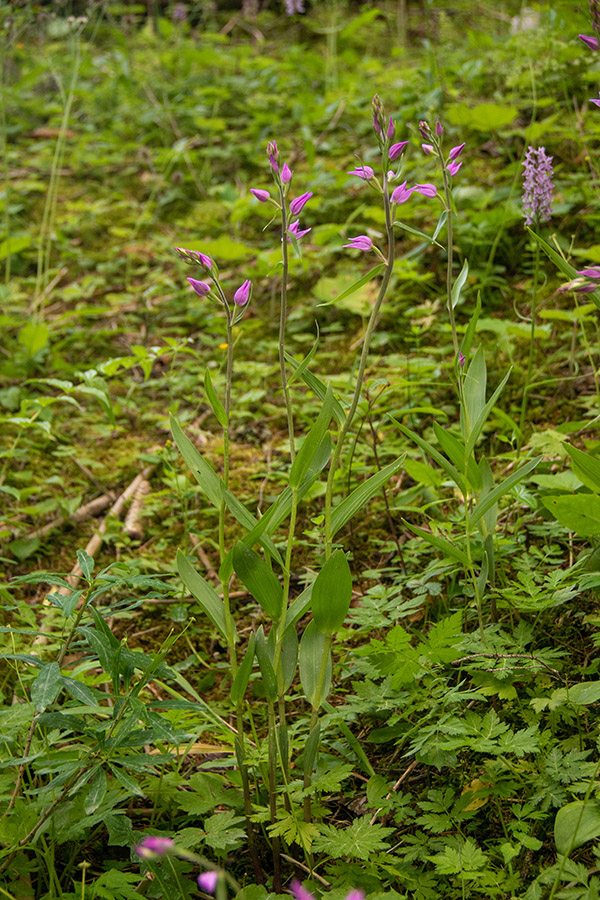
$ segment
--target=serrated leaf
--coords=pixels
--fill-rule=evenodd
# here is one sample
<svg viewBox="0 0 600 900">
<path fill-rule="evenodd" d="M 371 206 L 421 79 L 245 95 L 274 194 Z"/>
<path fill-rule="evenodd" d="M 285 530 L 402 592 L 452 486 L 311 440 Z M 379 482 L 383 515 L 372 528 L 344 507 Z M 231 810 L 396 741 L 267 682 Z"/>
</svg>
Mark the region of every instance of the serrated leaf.
<svg viewBox="0 0 600 900">
<path fill-rule="evenodd" d="M 388 844 L 385 838 L 392 834 L 394 829 L 383 826 L 377 823 L 371 824 L 371 816 L 367 815 L 354 820 L 348 828 L 340 829 L 326 825 L 319 825 L 320 835 L 314 841 L 314 850 L 325 853 L 336 859 L 347 857 L 356 859 L 367 860 L 378 851 L 382 851 L 388 849 Z"/>
</svg>

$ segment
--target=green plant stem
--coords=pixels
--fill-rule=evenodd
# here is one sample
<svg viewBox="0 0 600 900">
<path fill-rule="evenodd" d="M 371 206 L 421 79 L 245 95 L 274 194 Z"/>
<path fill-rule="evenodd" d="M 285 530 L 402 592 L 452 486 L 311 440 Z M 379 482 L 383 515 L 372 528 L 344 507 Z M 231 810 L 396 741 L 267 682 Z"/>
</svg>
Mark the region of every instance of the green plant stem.
<svg viewBox="0 0 600 900">
<path fill-rule="evenodd" d="M 269 767 L 269 807 L 271 824 L 275 825 L 277 820 L 276 815 L 277 806 L 276 785 L 276 760 L 277 756 L 275 714 L 273 701 L 268 699 L 268 745 Z M 281 872 L 281 848 L 279 836 L 274 835 L 272 839 L 273 862 L 274 866 L 273 888 L 276 893 L 282 893 Z"/>
<path fill-rule="evenodd" d="M 279 185 L 279 194 L 281 210 L 282 233 L 282 276 L 280 302 L 279 340 L 278 344 L 280 375 L 287 418 L 290 459 L 293 464 L 295 456 L 295 448 L 293 414 L 288 384 L 285 357 L 285 331 L 287 320 L 287 286 L 289 265 L 288 252 L 288 224 L 286 203 L 283 186 Z"/>
<path fill-rule="evenodd" d="M 332 635 L 326 635 L 317 679 L 316 694 L 317 698 L 320 698 L 325 680 L 327 671 L 327 667 L 332 639 Z M 304 820 L 308 823 L 312 820 L 311 801 L 310 796 L 305 796 L 303 803 Z M 309 736 L 317 723 L 320 707 L 320 705 L 313 706 L 308 730 Z M 311 778 L 311 772 L 306 769 L 304 771 L 303 787 L 306 791 L 310 786 Z"/>
<path fill-rule="evenodd" d="M 454 351 L 456 357 L 459 352 L 459 344 L 457 334 L 452 298 L 453 264 L 453 209 L 449 177 L 440 145 L 436 141 L 436 147 L 441 166 L 443 181 L 445 204 L 447 215 L 447 266 L 446 279 L 447 305 L 451 328 Z"/>
<path fill-rule="evenodd" d="M 336 440 L 327 480 L 325 499 L 325 541 L 326 559 L 330 558 L 332 547 L 331 518 L 334 478 L 340 459 L 345 439 L 351 427 L 359 401 L 365 373 L 368 357 L 371 342 L 382 304 L 387 291 L 393 270 L 395 258 L 395 240 L 391 212 L 391 206 L 388 189 L 387 174 L 384 170 L 383 181 L 383 198 L 388 246 L 388 256 L 377 298 L 370 315 L 365 334 L 357 373 L 354 392 L 350 406 Z"/>
<path fill-rule="evenodd" d="M 539 244 L 535 240 L 534 247 L 534 275 L 532 287 L 531 306 L 531 323 L 529 349 L 528 363 L 525 382 L 522 399 L 519 424 L 518 453 L 524 442 L 524 429 L 528 398 L 533 367 L 536 319 L 537 299 L 537 288 L 539 280 L 540 256 Z"/>
</svg>

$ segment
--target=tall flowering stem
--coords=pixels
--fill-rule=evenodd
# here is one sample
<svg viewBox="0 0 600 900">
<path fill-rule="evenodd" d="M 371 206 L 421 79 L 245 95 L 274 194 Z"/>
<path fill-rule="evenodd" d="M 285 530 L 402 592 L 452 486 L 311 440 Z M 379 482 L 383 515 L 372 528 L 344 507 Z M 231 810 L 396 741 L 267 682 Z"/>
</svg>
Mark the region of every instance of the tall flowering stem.
<svg viewBox="0 0 600 900">
<path fill-rule="evenodd" d="M 382 150 L 383 164 L 382 188 L 387 244 L 387 256 L 378 295 L 370 315 L 363 341 L 353 396 L 345 419 L 337 436 L 328 475 L 325 499 L 325 536 L 326 558 L 330 557 L 332 550 L 331 516 L 332 512 L 333 483 L 340 459 L 345 439 L 352 425 L 359 401 L 366 369 L 371 342 L 382 304 L 386 294 L 393 270 L 395 258 L 395 239 L 393 228 L 392 206 L 389 190 L 389 175 L 388 171 L 389 149 L 392 144 L 394 131 L 391 121 L 386 128 L 383 106 L 376 95 L 373 102 L 373 124 Z M 365 180 L 370 181 L 371 179 L 359 174 Z"/>
<path fill-rule="evenodd" d="M 537 231 L 541 223 L 550 220 L 553 195 L 553 173 L 552 158 L 547 155 L 544 147 L 535 148 L 529 145 L 523 164 L 523 213 L 526 225 L 531 226 Z M 522 398 L 519 427 L 519 449 L 523 443 L 525 421 L 529 390 L 533 368 L 537 304 L 537 292 L 540 268 L 540 252 L 539 243 L 534 241 L 534 272 L 531 297 L 531 324 L 528 363 Z"/>
</svg>

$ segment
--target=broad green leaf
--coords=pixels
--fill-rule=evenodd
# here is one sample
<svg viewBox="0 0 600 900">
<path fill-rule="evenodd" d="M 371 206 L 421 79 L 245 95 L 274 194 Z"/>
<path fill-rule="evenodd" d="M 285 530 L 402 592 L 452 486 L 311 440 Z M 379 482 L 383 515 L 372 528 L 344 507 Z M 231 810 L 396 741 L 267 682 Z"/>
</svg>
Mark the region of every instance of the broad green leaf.
<svg viewBox="0 0 600 900">
<path fill-rule="evenodd" d="M 316 626 L 322 634 L 333 635 L 341 627 L 347 615 L 351 600 L 352 592 L 352 578 L 349 566 L 343 550 L 337 549 L 323 565 L 313 584 L 311 609 Z"/>
<path fill-rule="evenodd" d="M 380 274 L 385 267 L 383 263 L 377 265 L 363 276 L 355 281 L 330 300 L 317 304 L 321 307 L 330 305 L 341 301 L 358 291 L 374 278 Z M 333 279 L 327 279 L 327 281 L 333 281 Z"/>
<path fill-rule="evenodd" d="M 244 656 L 231 686 L 230 695 L 232 702 L 236 705 L 242 701 L 245 693 L 252 670 L 253 663 L 255 652 L 255 635 L 251 632 L 247 647 Z"/>
<path fill-rule="evenodd" d="M 584 452 L 566 443 L 563 445 L 571 457 L 572 463 L 572 469 L 583 484 L 595 493 L 600 494 L 600 459 Z"/>
<path fill-rule="evenodd" d="M 422 538 L 442 552 L 447 556 L 456 560 L 465 566 L 469 565 L 468 557 L 465 553 L 445 538 L 433 534 L 422 529 L 403 520 L 405 525 L 418 536 Z"/>
<path fill-rule="evenodd" d="M 320 412 L 315 423 L 306 436 L 302 445 L 295 458 L 289 473 L 289 483 L 291 488 L 297 488 L 305 479 L 318 453 L 321 449 L 331 420 L 333 408 L 333 395 L 331 386 L 329 386 Z"/>
<path fill-rule="evenodd" d="M 318 630 L 315 622 L 311 621 L 305 630 L 300 641 L 299 660 L 300 681 L 305 694 L 313 709 L 318 709 L 327 697 L 331 688 L 332 668 L 330 648 L 331 638 Z"/>
<path fill-rule="evenodd" d="M 542 503 L 555 517 L 562 526 L 583 537 L 588 537 L 600 534 L 600 497 L 594 494 L 579 494 L 569 495 L 553 495 L 540 498 Z"/>
<path fill-rule="evenodd" d="M 177 569 L 184 584 L 200 605 L 224 638 L 227 638 L 227 628 L 224 608 L 222 600 L 211 585 L 193 568 L 182 551 L 178 549 L 177 556 Z"/>
<path fill-rule="evenodd" d="M 283 679 L 283 690 L 288 690 L 295 676 L 297 667 L 298 655 L 298 636 L 295 628 L 286 628 L 284 634 L 280 650 L 281 667 Z M 271 659 L 276 669 L 275 656 L 276 633 L 272 627 L 268 637 L 267 644 Z"/>
<path fill-rule="evenodd" d="M 4 240 L 0 243 L 0 260 L 4 259 L 8 256 L 16 254 L 29 247 L 32 239 L 30 235 L 24 235 L 19 237 L 15 236 Z"/>
<path fill-rule="evenodd" d="M 452 308 L 455 308 L 460 298 L 461 292 L 468 277 L 469 267 L 468 261 L 465 257 L 461 271 L 455 280 L 451 290 L 451 302 Z"/>
<path fill-rule="evenodd" d="M 283 592 L 281 584 L 273 571 L 262 558 L 243 542 L 236 542 L 233 551 L 233 560 L 234 570 L 249 591 L 265 612 L 274 620 L 278 620 L 282 614 Z"/>
<path fill-rule="evenodd" d="M 485 513 L 493 507 L 503 495 L 507 493 L 512 487 L 528 475 L 541 462 L 542 456 L 530 460 L 514 472 L 480 501 L 472 512 L 469 519 L 470 525 L 474 526 Z"/>
<path fill-rule="evenodd" d="M 377 494 L 393 474 L 397 472 L 405 460 L 405 453 L 398 459 L 384 467 L 378 472 L 370 477 L 339 504 L 334 508 L 331 518 L 331 535 L 333 536 L 370 500 Z"/>
<path fill-rule="evenodd" d="M 464 126 L 485 133 L 501 129 L 511 124 L 519 114 L 518 107 L 511 105 L 502 105 L 489 102 L 485 102 L 469 108 L 465 103 L 460 103 L 449 106 L 445 112 L 447 119 L 456 126 Z"/>
<path fill-rule="evenodd" d="M 60 668 L 57 662 L 52 662 L 44 665 L 31 685 L 31 699 L 35 706 L 37 712 L 42 712 L 56 700 L 63 687 L 63 683 Z"/>
<path fill-rule="evenodd" d="M 219 508 L 222 500 L 221 481 L 212 467 L 202 456 L 194 446 L 190 439 L 184 433 L 177 419 L 171 415 L 170 421 L 173 437 L 185 461 L 208 498 L 214 507 Z"/>
<path fill-rule="evenodd" d="M 37 353 L 47 346 L 49 338 L 49 328 L 44 322 L 36 321 L 32 319 L 23 326 L 18 333 L 18 341 L 24 348 L 31 357 L 35 356 Z"/>
<path fill-rule="evenodd" d="M 600 837 L 600 803 L 596 800 L 578 800 L 568 803 L 559 810 L 556 816 L 554 828 L 555 841 L 558 852 L 562 854 L 568 854 L 590 840 Z"/>
<path fill-rule="evenodd" d="M 211 377 L 208 367 L 205 371 L 204 385 L 207 396 L 212 409 L 219 423 L 223 428 L 227 428 L 227 418 L 224 407 L 219 399 L 213 386 Z"/>
<path fill-rule="evenodd" d="M 600 701 L 600 680 L 574 684 L 568 688 L 568 699 L 572 702 L 582 705 L 588 705 Z"/>
</svg>

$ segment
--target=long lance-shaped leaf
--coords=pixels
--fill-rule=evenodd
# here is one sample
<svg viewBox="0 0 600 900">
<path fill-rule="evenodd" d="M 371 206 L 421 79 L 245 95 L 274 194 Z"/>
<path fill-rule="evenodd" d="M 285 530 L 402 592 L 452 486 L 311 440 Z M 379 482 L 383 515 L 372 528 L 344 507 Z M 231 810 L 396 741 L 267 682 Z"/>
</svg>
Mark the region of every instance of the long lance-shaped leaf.
<svg viewBox="0 0 600 900">
<path fill-rule="evenodd" d="M 448 556 L 456 560 L 465 566 L 469 566 L 469 561 L 467 555 L 461 550 L 445 538 L 435 535 L 407 522 L 406 520 L 403 520 L 404 524 L 414 533 Z"/>
<path fill-rule="evenodd" d="M 541 461 L 543 457 L 539 456 L 531 460 L 526 463 L 495 488 L 482 500 L 477 505 L 469 517 L 469 521 L 470 525 L 474 526 L 488 510 L 492 508 L 496 502 L 516 484 L 528 475 Z"/>
<path fill-rule="evenodd" d="M 399 458 L 392 462 L 370 477 L 339 504 L 332 512 L 331 525 L 331 533 L 333 537 L 369 500 L 376 495 L 385 484 L 400 468 L 404 461 L 406 454 L 402 454 Z"/>
<path fill-rule="evenodd" d="M 433 460 L 437 462 L 464 495 L 466 491 L 463 478 L 459 471 L 440 453 L 430 444 L 413 431 L 396 420 L 393 416 L 389 415 L 389 417 L 400 430 L 426 452 Z"/>
<path fill-rule="evenodd" d="M 466 457 L 464 444 L 447 431 L 443 430 L 437 423 L 434 423 L 434 430 L 437 438 L 442 448 L 446 454 L 461 472 L 465 474 L 470 485 L 478 492 L 481 488 L 481 476 L 475 460 L 473 456 Z"/>
<path fill-rule="evenodd" d="M 230 511 L 241 525 L 249 532 L 258 526 L 258 521 L 232 493 L 224 489 L 223 483 L 210 464 L 202 456 L 181 428 L 179 422 L 171 415 L 171 427 L 174 439 L 188 466 L 191 470 L 207 497 L 216 508 L 220 507 L 223 498 Z M 283 565 L 281 555 L 272 541 L 269 537 L 262 538 L 263 530 L 255 541 L 261 543 L 265 549 L 279 564 Z"/>
<path fill-rule="evenodd" d="M 306 436 L 302 445 L 295 458 L 289 473 L 289 483 L 292 488 L 296 488 L 304 481 L 315 458 L 322 447 L 332 417 L 333 401 L 333 393 L 330 385 L 329 386 L 320 412 L 316 421 Z"/>
<path fill-rule="evenodd" d="M 510 376 L 512 369 L 510 369 L 504 378 L 496 389 L 476 420 L 471 427 L 471 432 L 466 447 L 467 456 L 471 454 L 480 435 L 482 429 L 488 417 Z"/>
<path fill-rule="evenodd" d="M 205 371 L 204 385 L 207 396 L 212 409 L 219 423 L 223 428 L 227 428 L 227 417 L 223 406 L 213 386 L 209 370 L 208 367 Z"/>
<path fill-rule="evenodd" d="M 600 493 L 600 460 L 566 443 L 563 445 L 570 455 L 572 462 L 572 469 L 575 474 L 583 484 L 595 493 Z"/>
<path fill-rule="evenodd" d="M 300 376 L 306 385 L 318 396 L 321 401 L 324 401 L 327 392 L 328 386 L 316 376 L 307 369 L 305 369 Z M 333 406 L 333 415 L 339 425 L 343 425 L 346 416 L 343 408 L 340 402 L 334 397 Z M 286 352 L 285 355 L 287 361 L 294 370 L 299 369 L 302 364 L 298 362 Z"/>
<path fill-rule="evenodd" d="M 227 636 L 227 631 L 224 607 L 221 599 L 214 589 L 191 565 L 181 550 L 177 552 L 177 569 L 184 584 L 196 599 L 204 611 L 225 639 Z"/>
<path fill-rule="evenodd" d="M 318 323 L 317 326 L 317 333 L 315 341 L 309 352 L 300 363 L 297 364 L 292 374 L 288 379 L 288 386 L 292 384 L 297 378 L 301 378 L 314 356 L 318 347 L 319 341 L 319 334 Z"/>
<path fill-rule="evenodd" d="M 212 467 L 201 455 L 191 441 L 183 431 L 177 419 L 171 415 L 170 421 L 173 437 L 185 461 L 213 506 L 219 509 L 221 502 L 221 481 Z"/>
<path fill-rule="evenodd" d="M 344 299 L 354 293 L 378 275 L 380 274 L 385 267 L 383 263 L 376 266 L 331 300 L 317 304 L 321 307 L 331 305 Z"/>
<path fill-rule="evenodd" d="M 571 281 L 578 277 L 577 270 L 571 265 L 542 238 L 534 231 L 528 227 L 529 234 L 539 245 L 559 270 Z M 600 292 L 594 291 L 586 295 L 586 299 L 590 298 L 597 307 L 600 308 Z"/>
<path fill-rule="evenodd" d="M 465 257 L 461 271 L 455 280 L 451 290 L 451 302 L 452 308 L 456 307 L 459 300 L 462 289 L 468 277 L 469 267 L 468 261 Z"/>
<path fill-rule="evenodd" d="M 233 703 L 236 704 L 242 701 L 245 693 L 252 670 L 253 663 L 255 652 L 255 636 L 251 632 L 250 635 L 247 648 L 230 690 L 230 696 Z"/>
<path fill-rule="evenodd" d="M 437 229 L 435 234 L 431 237 L 425 233 L 408 225 L 405 223 L 397 221 L 394 225 L 409 233 L 421 238 L 427 242 L 427 245 L 431 244 L 435 244 L 443 250 L 443 246 L 436 239 L 439 229 Z"/>
</svg>

